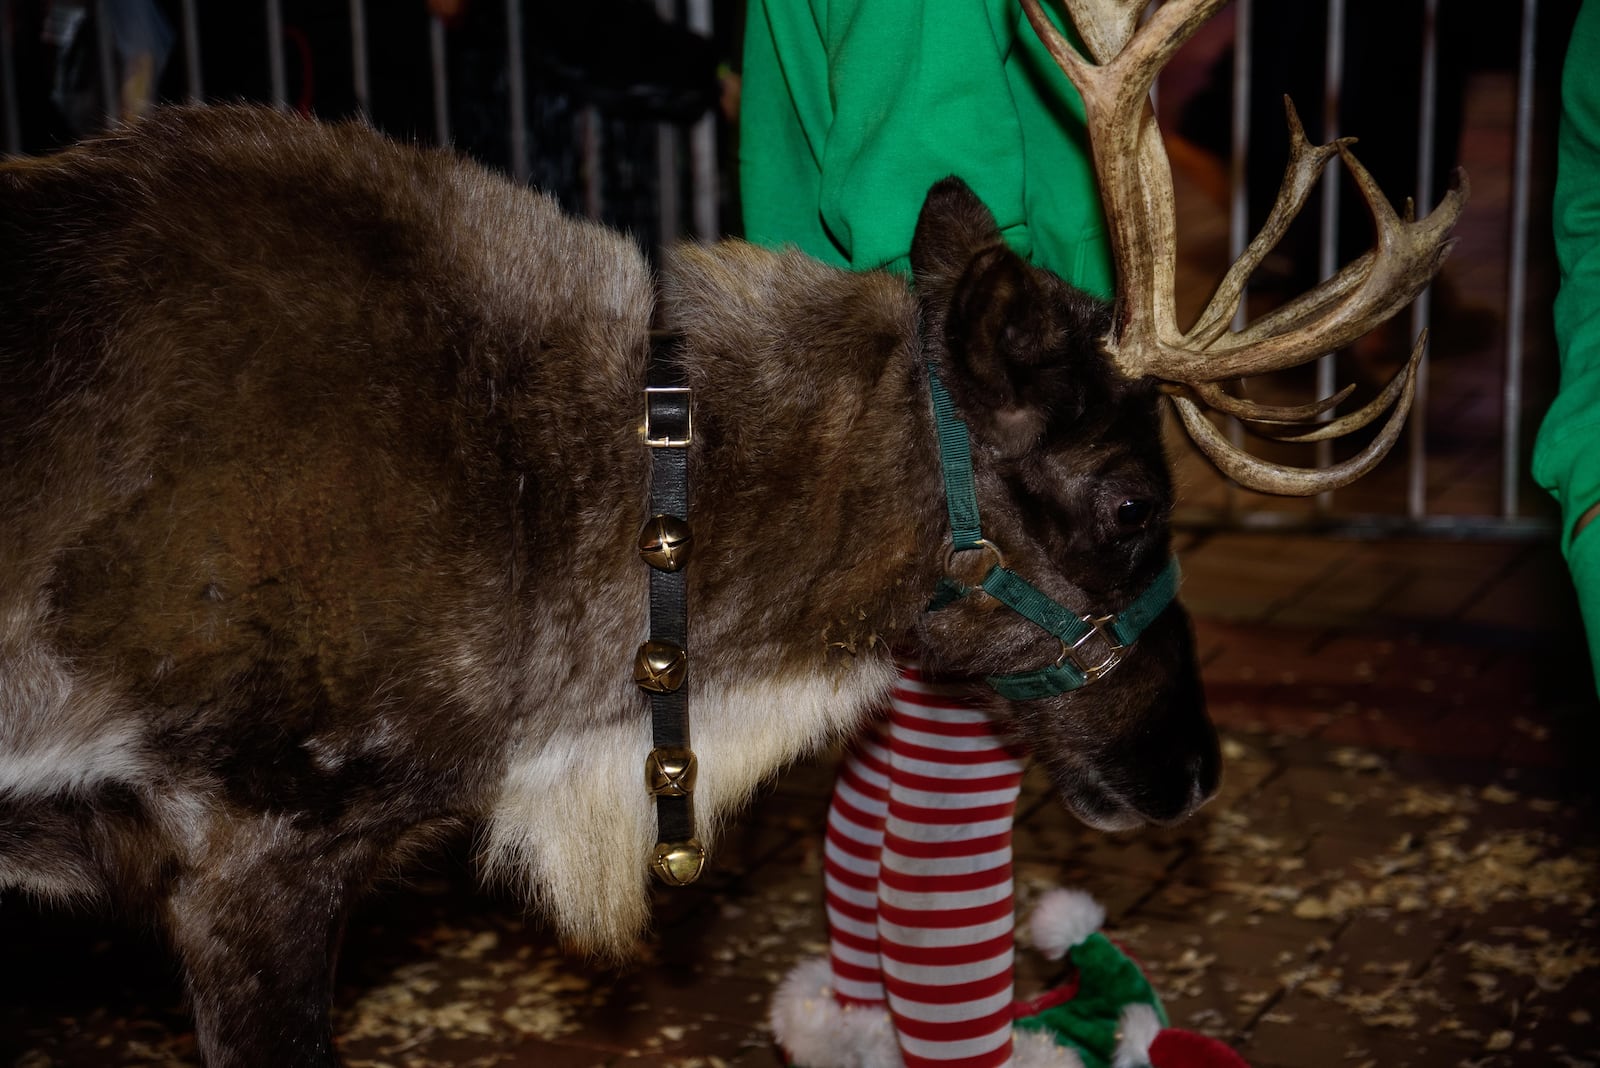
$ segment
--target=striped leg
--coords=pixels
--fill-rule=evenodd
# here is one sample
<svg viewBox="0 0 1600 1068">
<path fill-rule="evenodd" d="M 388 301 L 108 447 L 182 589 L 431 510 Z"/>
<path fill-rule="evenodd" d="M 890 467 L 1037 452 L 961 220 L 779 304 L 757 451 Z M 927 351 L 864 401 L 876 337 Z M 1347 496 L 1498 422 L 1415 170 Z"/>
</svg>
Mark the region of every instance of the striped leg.
<svg viewBox="0 0 1600 1068">
<path fill-rule="evenodd" d="M 890 723 L 890 788 L 879 881 L 878 930 L 886 993 L 907 1068 L 999 1068 L 1010 1063 L 1013 990 L 1013 937 L 1012 826 L 1023 770 L 1021 755 L 1003 746 L 983 712 L 962 705 L 949 689 L 922 681 L 915 669 L 906 668 L 894 695 Z"/>
<path fill-rule="evenodd" d="M 889 788 L 888 723 L 884 721 L 862 736 L 847 755 L 841 767 L 830 806 L 824 852 L 824 881 L 829 929 L 832 984 L 836 999 L 844 1005 L 884 1005 L 878 949 L 878 881 Z"/>
</svg>

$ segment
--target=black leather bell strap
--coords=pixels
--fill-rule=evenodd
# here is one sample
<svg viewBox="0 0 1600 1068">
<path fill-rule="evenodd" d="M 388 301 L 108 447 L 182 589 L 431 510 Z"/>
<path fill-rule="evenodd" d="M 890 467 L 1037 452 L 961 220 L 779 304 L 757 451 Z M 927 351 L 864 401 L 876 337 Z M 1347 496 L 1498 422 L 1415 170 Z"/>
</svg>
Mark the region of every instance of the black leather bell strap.
<svg viewBox="0 0 1600 1068">
<path fill-rule="evenodd" d="M 650 514 L 640 535 L 639 551 L 650 568 L 650 637 L 640 648 L 635 661 L 635 679 L 651 700 L 654 747 L 645 765 L 646 785 L 657 801 L 658 840 L 651 869 L 665 881 L 679 886 L 698 878 L 705 855 L 694 835 L 692 797 L 696 768 L 690 745 L 687 691 L 688 657 L 687 564 L 693 541 L 688 522 L 688 458 L 693 439 L 691 396 L 678 355 L 675 334 L 652 333 L 651 357 L 645 394 L 644 440 L 651 457 Z"/>
</svg>

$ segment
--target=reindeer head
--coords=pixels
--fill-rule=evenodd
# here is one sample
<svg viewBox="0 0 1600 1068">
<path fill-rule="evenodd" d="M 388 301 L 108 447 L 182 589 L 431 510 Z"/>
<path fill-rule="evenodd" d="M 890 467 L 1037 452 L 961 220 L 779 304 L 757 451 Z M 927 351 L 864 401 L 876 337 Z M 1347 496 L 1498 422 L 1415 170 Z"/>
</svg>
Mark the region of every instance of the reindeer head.
<svg viewBox="0 0 1600 1068">
<path fill-rule="evenodd" d="M 1105 830 L 1180 819 L 1215 792 L 1219 771 L 1218 743 L 1203 706 L 1188 619 L 1161 585 L 1170 563 L 1168 525 L 1173 493 L 1161 446 L 1156 383 L 1120 376 L 1100 348 L 1111 321 L 1111 307 L 1029 264 L 1004 244 L 992 215 L 963 182 L 948 178 L 929 192 L 911 251 L 930 366 L 968 431 L 973 490 L 984 541 L 972 551 L 950 551 L 948 603 L 922 616 L 919 639 L 931 664 L 993 678 L 995 710 L 1043 762 L 1068 808 Z M 1155 616 L 1124 651 L 1105 629 L 1092 629 L 1079 618 L 1121 614 L 1142 603 Z M 1009 604 L 996 580 L 1012 575 L 1053 605 L 1042 623 Z M 1018 689 L 1017 667 L 1069 672 L 1061 687 L 1041 676 Z M 1069 654 L 1069 638 L 1081 631 L 1084 640 Z"/>
<path fill-rule="evenodd" d="M 947 598 L 922 620 L 920 637 L 932 661 L 990 677 L 998 710 L 1044 764 L 1065 804 L 1090 824 L 1109 829 L 1180 820 L 1215 792 L 1220 768 L 1216 734 L 1205 713 L 1188 619 L 1172 597 L 1168 526 L 1173 493 L 1160 446 L 1159 396 L 1166 394 L 1201 451 L 1240 485 L 1305 496 L 1347 484 L 1374 467 L 1396 440 L 1411 402 L 1422 338 L 1405 366 L 1371 404 L 1338 419 L 1323 419 L 1351 390 L 1303 407 L 1266 407 L 1227 393 L 1217 382 L 1294 366 L 1345 346 L 1399 311 L 1432 279 L 1450 246 L 1446 238 L 1465 200 L 1464 180 L 1426 220 L 1397 216 L 1343 141 L 1312 147 L 1289 107 L 1292 153 L 1283 189 L 1266 224 L 1188 332 L 1178 329 L 1174 296 L 1175 218 L 1171 174 L 1147 98 L 1155 75 L 1176 49 L 1227 0 L 1168 0 L 1139 28 L 1145 0 L 1067 0 L 1072 17 L 1097 66 L 1084 59 L 1030 0 L 1022 0 L 1030 19 L 1083 98 L 1117 271 L 1117 303 L 1108 308 L 1023 260 L 1004 246 L 991 215 L 964 184 L 950 179 L 932 189 L 918 224 L 911 260 L 921 298 L 936 412 L 944 389 L 966 428 L 975 508 L 984 518 L 963 541 L 961 506 L 952 505 L 951 589 L 981 594 Z M 1378 233 L 1374 249 L 1311 291 L 1239 331 L 1230 329 L 1249 275 L 1281 238 L 1326 164 L 1342 157 L 1366 197 Z M 1315 471 L 1269 464 L 1231 445 L 1207 420 L 1202 405 L 1236 416 L 1257 434 L 1306 442 L 1348 433 L 1394 410 L 1372 442 L 1348 461 Z"/>
</svg>

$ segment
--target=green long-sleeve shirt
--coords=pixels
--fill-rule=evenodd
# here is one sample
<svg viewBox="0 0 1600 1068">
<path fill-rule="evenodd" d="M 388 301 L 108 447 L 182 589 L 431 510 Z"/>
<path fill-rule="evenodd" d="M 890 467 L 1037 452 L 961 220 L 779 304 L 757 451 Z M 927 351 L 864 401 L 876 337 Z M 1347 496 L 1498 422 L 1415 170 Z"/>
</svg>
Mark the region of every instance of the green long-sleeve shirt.
<svg viewBox="0 0 1600 1068">
<path fill-rule="evenodd" d="M 1026 22 L 1017 0 L 751 0 L 746 33 L 740 158 L 746 237 L 769 246 L 792 245 L 839 267 L 904 269 L 923 195 L 936 180 L 952 174 L 962 177 L 993 211 L 1010 246 L 1089 292 L 1110 296 L 1112 275 L 1079 98 Z"/>
<path fill-rule="evenodd" d="M 1554 212 L 1554 231 L 1561 281 L 1553 312 L 1561 365 L 1560 391 L 1541 425 L 1533 456 L 1534 477 L 1559 501 L 1563 511 L 1562 545 L 1578 592 L 1596 675 L 1600 679 L 1600 521 L 1591 522 L 1575 537 L 1574 525 L 1587 510 L 1600 502 L 1600 0 L 1584 0 L 1573 31 L 1563 75 Z"/>
</svg>

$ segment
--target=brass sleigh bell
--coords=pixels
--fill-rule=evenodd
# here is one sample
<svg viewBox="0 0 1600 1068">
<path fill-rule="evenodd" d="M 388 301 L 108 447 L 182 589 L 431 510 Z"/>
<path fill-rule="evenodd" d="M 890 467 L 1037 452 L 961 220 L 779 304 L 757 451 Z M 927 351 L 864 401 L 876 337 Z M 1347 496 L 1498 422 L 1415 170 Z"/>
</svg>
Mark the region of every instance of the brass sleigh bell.
<svg viewBox="0 0 1600 1068">
<path fill-rule="evenodd" d="M 636 655 L 634 670 L 634 681 L 647 692 L 660 694 L 674 692 L 682 686 L 687 671 L 687 655 L 684 649 L 671 642 L 652 638 L 641 644 Z"/>
<path fill-rule="evenodd" d="M 675 572 L 684 567 L 688 561 L 693 541 L 689 525 L 681 518 L 669 515 L 655 515 L 646 523 L 639 536 L 638 548 L 643 559 L 652 567 L 662 571 Z"/>
<path fill-rule="evenodd" d="M 647 788 L 652 796 L 687 796 L 693 792 L 697 776 L 697 763 L 694 753 L 686 747 L 666 746 L 653 749 L 647 758 L 646 765 Z"/>
<path fill-rule="evenodd" d="M 651 862 L 651 869 L 658 878 L 671 886 L 683 886 L 694 882 L 703 870 L 706 856 L 704 848 L 696 837 L 679 842 L 657 842 Z"/>
</svg>

